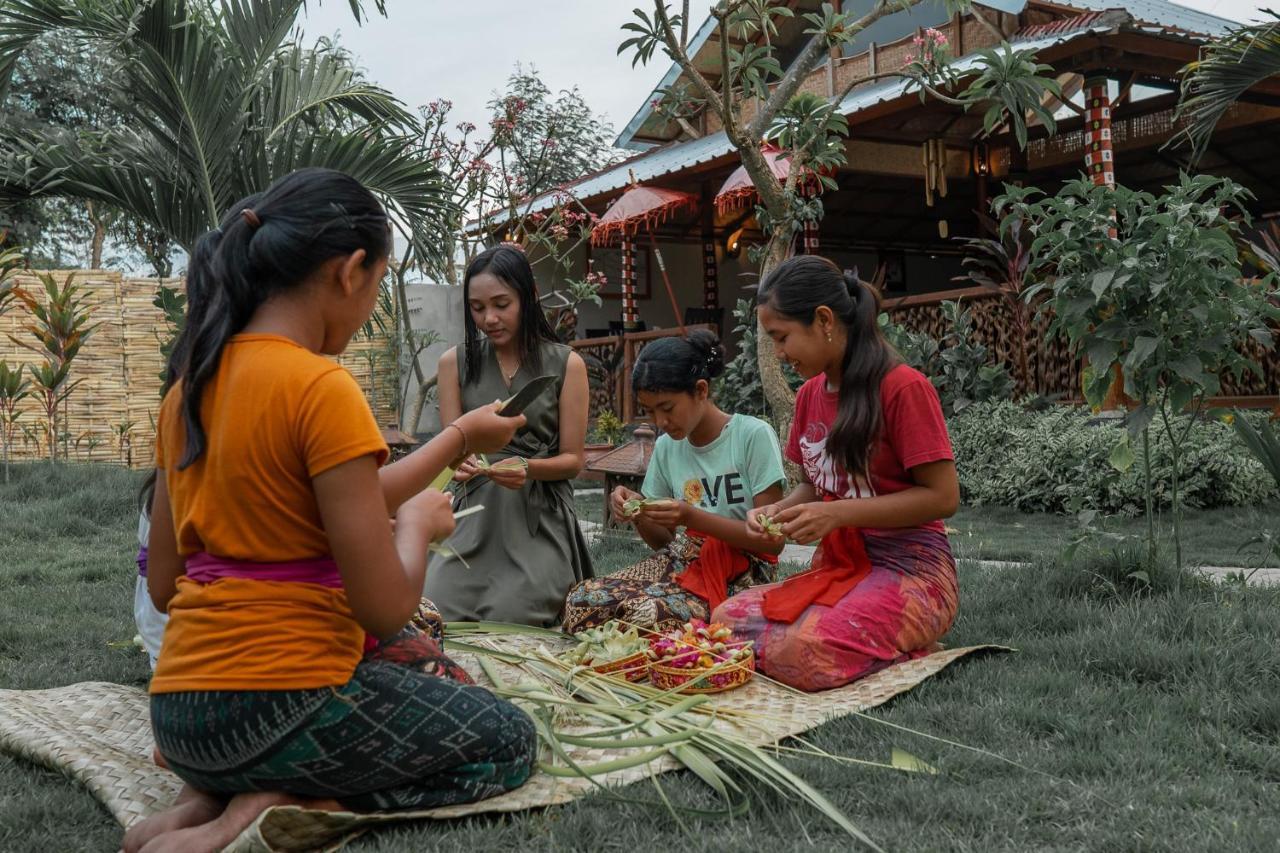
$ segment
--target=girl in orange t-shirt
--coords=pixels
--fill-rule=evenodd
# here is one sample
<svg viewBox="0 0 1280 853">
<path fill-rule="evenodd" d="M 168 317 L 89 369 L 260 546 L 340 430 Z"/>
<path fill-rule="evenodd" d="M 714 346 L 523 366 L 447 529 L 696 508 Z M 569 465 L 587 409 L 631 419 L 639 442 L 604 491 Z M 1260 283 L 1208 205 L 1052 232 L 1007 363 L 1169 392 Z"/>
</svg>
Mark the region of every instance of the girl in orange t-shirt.
<svg viewBox="0 0 1280 853">
<path fill-rule="evenodd" d="M 373 312 L 391 244 L 388 216 L 373 195 L 355 179 L 330 169 L 303 169 L 236 205 L 216 229 L 200 238 L 190 260 L 187 280 L 204 294 L 206 310 L 190 319 L 157 424 L 157 469 L 146 579 L 152 601 L 170 616 L 151 688 L 151 717 L 159 758 L 187 784 L 174 807 L 133 827 L 125 836 L 125 851 L 216 849 L 228 844 L 267 807 L 289 803 L 358 810 L 425 808 L 486 798 L 524 783 L 535 756 L 534 727 L 525 713 L 479 686 L 442 654 L 435 640 L 409 626 L 423 589 L 429 544 L 453 532 L 449 498 L 427 486 L 453 460 L 503 447 L 525 419 L 500 417 L 492 406 L 469 412 L 408 458 L 378 471 L 388 452 L 362 393 L 350 374 L 325 356 L 339 354 Z"/>
</svg>

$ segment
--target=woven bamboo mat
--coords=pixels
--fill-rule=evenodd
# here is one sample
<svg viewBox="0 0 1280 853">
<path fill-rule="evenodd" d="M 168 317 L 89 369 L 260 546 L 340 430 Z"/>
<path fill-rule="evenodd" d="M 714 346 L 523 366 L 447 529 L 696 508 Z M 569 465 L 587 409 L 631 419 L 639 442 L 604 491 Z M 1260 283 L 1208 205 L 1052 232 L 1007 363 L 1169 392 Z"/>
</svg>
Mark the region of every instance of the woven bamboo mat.
<svg viewBox="0 0 1280 853">
<path fill-rule="evenodd" d="M 33 691 L 0 691 L 0 751 L 64 772 L 83 783 L 125 827 L 170 805 L 181 785 L 176 776 L 153 765 L 147 695 L 140 689 L 111 683 L 87 682 L 56 689 Z M 875 707 L 907 691 L 960 658 L 977 651 L 1002 649 L 994 645 L 950 649 L 890 667 L 849 686 L 816 694 L 797 694 L 758 678 L 742 688 L 710 697 L 713 702 L 749 714 L 737 724 L 718 719 L 715 725 L 734 726 L 756 744 L 772 743 L 814 728 L 826 720 Z M 227 849 L 239 853 L 250 851 L 332 850 L 362 832 L 384 824 L 417 819 L 446 819 L 486 812 L 512 812 L 566 803 L 589 793 L 594 787 L 590 781 L 536 774 L 524 786 L 507 794 L 479 802 L 420 811 L 368 814 L 317 812 L 293 807 L 270 808 Z M 661 759 L 646 767 L 628 768 L 601 778 L 604 783 L 614 787 L 645 779 L 653 772 L 664 772 L 678 767 L 673 759 Z M 505 635 L 488 641 L 500 648 L 529 650 L 547 641 Z M 617 752 L 577 749 L 569 752 L 577 762 L 595 763 L 619 756 Z M 468 653 L 457 653 L 454 658 L 486 684 Z M 530 677 L 509 667 L 507 673 L 513 682 Z M 467 643 L 486 642 L 482 638 L 468 636 Z"/>
</svg>

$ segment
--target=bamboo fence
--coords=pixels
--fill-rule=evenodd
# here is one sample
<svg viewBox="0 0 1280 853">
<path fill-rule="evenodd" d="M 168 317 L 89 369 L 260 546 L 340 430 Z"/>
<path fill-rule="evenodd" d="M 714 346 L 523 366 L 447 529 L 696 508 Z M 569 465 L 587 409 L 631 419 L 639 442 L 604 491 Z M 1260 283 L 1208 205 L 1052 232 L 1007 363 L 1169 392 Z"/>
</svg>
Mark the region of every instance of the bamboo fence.
<svg viewBox="0 0 1280 853">
<path fill-rule="evenodd" d="M 69 381 L 80 381 L 62 409 L 67 460 L 75 462 L 110 462 L 144 468 L 153 460 L 155 420 L 159 405 L 163 361 L 159 347 L 169 333 L 162 311 L 152 304 L 162 284 L 181 289 L 182 279 L 130 278 L 110 270 L 51 271 L 60 286 L 69 274 L 83 289 L 84 302 L 93 310 L 91 322 L 99 324 L 72 364 Z M 370 401 L 380 426 L 395 426 L 395 372 L 384 339 L 358 337 L 337 360 L 354 375 Z M 20 416 L 11 451 L 12 459 L 47 458 L 43 408 L 34 395 L 19 405 Z M 0 319 L 0 358 L 10 365 L 39 363 L 42 357 L 11 340 L 36 341 L 24 327 L 33 320 L 24 306 L 14 303 Z M 18 284 L 44 302 L 43 284 L 32 274 L 17 275 Z"/>
</svg>

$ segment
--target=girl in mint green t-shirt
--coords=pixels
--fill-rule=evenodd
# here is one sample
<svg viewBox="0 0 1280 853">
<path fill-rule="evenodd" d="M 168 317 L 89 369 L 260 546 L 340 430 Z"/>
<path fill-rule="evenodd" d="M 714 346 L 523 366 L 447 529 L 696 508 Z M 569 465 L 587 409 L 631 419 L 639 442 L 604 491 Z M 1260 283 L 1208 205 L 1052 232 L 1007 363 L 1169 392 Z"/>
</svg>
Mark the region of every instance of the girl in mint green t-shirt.
<svg viewBox="0 0 1280 853">
<path fill-rule="evenodd" d="M 781 541 L 752 532 L 744 523 L 748 510 L 773 503 L 782 497 L 785 480 L 778 440 L 772 427 L 760 418 L 723 412 L 710 397 L 710 380 L 724 371 L 723 352 L 714 333 L 697 329 L 684 338 L 661 338 L 647 345 L 638 358 L 632 375 L 633 391 L 664 434 L 658 437 L 640 495 L 621 486 L 610 495 L 611 516 L 630 522 L 656 554 L 610 576 L 585 580 L 571 589 L 565 602 L 564 629 L 573 633 L 614 619 L 663 631 L 694 618 L 705 619 L 724 598 L 751 585 L 772 582 Z M 626 513 L 627 500 L 652 499 L 631 516 Z"/>
</svg>

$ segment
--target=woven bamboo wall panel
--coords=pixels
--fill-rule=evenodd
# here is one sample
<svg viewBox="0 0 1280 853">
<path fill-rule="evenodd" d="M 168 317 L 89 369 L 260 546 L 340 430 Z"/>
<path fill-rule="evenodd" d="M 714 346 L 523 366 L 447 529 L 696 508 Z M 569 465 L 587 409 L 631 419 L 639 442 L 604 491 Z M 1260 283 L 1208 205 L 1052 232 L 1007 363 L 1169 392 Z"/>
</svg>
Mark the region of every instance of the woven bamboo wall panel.
<svg viewBox="0 0 1280 853">
<path fill-rule="evenodd" d="M 824 98 L 830 97 L 832 93 L 828 91 L 828 63 L 821 63 L 816 72 L 808 76 L 799 88 L 799 92 L 807 93 Z"/>
<path fill-rule="evenodd" d="M 1081 359 L 1072 354 L 1065 340 L 1048 336 L 1048 319 L 1034 322 L 1026 343 L 1029 373 L 1033 381 L 1046 396 L 1058 394 L 1073 398 L 1081 397 Z M 975 340 L 988 348 L 989 359 L 992 363 L 1003 362 L 1017 380 L 1017 338 L 1010 307 L 997 295 L 978 294 L 965 297 L 962 302 L 973 314 Z M 1224 376 L 1221 397 L 1273 396 L 1280 392 L 1280 351 L 1268 352 L 1252 340 L 1242 351 L 1261 366 L 1262 376 L 1245 373 L 1238 381 Z M 949 330 L 938 303 L 927 303 L 888 309 L 893 321 L 913 331 L 926 334 L 936 340 L 942 340 Z M 1273 330 L 1280 340 L 1280 326 Z"/>
<path fill-rule="evenodd" d="M 991 47 L 998 44 L 1000 40 L 982 24 L 971 17 L 966 17 L 963 22 L 962 31 L 962 51 L 957 49 L 953 52 L 968 54 L 980 49 Z M 983 12 L 994 25 L 1000 15 L 989 10 Z"/>
<path fill-rule="evenodd" d="M 842 92 L 853 81 L 867 76 L 870 72 L 869 54 L 865 52 L 854 56 L 840 59 L 835 66 L 835 88 L 837 92 Z"/>
<path fill-rule="evenodd" d="M 1030 375 L 1043 394 L 1079 397 L 1080 369 L 1079 359 L 1072 356 L 1065 341 L 1048 338 L 1046 320 L 1034 324 L 1025 343 Z M 987 348 L 990 363 L 1004 363 L 1016 380 L 1018 358 L 1017 351 L 1018 343 L 1010 308 L 998 295 L 967 296 L 962 304 L 972 312 L 974 324 L 974 340 Z M 950 330 L 939 303 L 913 305 L 897 309 L 889 308 L 893 321 L 913 331 L 927 334 L 935 340 L 942 340 Z M 1020 389 L 1021 393 L 1028 393 L 1029 389 Z"/>
<path fill-rule="evenodd" d="M 83 289 L 84 302 L 93 309 L 92 322 L 99 324 L 73 363 L 69 380 L 80 382 L 61 411 L 69 460 L 113 462 L 139 467 L 151 464 L 154 442 L 154 420 L 160 401 L 162 362 L 159 344 L 169 334 L 161 311 L 152 304 L 161 284 L 182 288 L 180 279 L 124 278 L 120 273 L 108 271 L 54 271 L 52 275 L 60 286 L 69 274 Z M 356 339 L 338 360 L 354 375 L 369 399 L 378 391 L 375 414 L 381 426 L 395 423 L 390 391 L 395 381 L 388 359 L 382 356 L 383 341 Z M 14 304 L 0 320 L 0 358 L 11 365 L 39 363 L 42 358 L 11 340 L 35 341 L 24 328 L 32 319 L 23 306 Z M 47 457 L 43 428 L 43 407 L 31 397 L 18 407 L 22 413 L 14 439 L 13 457 L 19 460 Z M 43 284 L 33 275 L 22 275 L 16 280 L 44 303 Z"/>
</svg>

